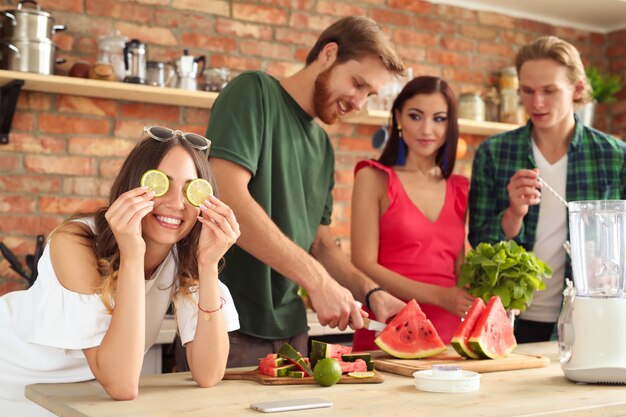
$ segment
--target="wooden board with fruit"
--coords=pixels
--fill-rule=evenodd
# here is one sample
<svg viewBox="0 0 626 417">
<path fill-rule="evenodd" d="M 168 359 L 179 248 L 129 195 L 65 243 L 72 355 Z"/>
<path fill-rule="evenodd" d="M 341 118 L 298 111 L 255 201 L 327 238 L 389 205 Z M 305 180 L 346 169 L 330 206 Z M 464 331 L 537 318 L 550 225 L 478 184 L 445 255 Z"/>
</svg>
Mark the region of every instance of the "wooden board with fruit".
<svg viewBox="0 0 626 417">
<path fill-rule="evenodd" d="M 225 373 L 224 380 L 250 380 L 269 385 L 316 384 L 324 386 L 331 386 L 337 383 L 379 383 L 384 381 L 383 375 L 375 371 L 374 364 L 370 353 L 353 353 L 351 347 L 321 342 L 313 340 L 310 359 L 303 356 L 290 345 L 286 343 L 282 346 L 278 353 L 271 353 L 259 359 L 259 367 L 255 369 L 242 371 L 230 370 Z"/>
<path fill-rule="evenodd" d="M 247 371 L 243 371 L 227 370 L 223 380 L 248 380 L 257 382 L 266 385 L 288 385 L 311 384 L 318 384 L 313 377 L 306 376 L 301 378 L 287 377 L 272 377 L 260 373 L 259 368 Z M 363 378 L 350 376 L 347 374 L 343 374 L 337 383 L 342 384 L 351 384 L 376 383 L 380 383 L 384 381 L 384 377 L 379 371 L 371 371 L 373 376 Z"/>
</svg>

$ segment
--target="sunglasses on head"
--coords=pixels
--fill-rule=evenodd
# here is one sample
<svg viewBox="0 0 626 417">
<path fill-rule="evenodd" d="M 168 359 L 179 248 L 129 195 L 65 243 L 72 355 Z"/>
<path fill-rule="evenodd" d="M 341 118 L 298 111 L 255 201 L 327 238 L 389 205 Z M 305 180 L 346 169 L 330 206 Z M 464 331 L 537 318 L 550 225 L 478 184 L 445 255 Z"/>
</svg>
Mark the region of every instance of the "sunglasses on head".
<svg viewBox="0 0 626 417">
<path fill-rule="evenodd" d="M 179 130 L 174 130 L 166 127 L 156 126 L 144 126 L 144 133 L 153 139 L 163 142 L 171 141 L 176 135 L 184 140 L 193 148 L 204 152 L 208 157 L 211 141 L 203 136 L 193 133 L 183 132 Z"/>
</svg>

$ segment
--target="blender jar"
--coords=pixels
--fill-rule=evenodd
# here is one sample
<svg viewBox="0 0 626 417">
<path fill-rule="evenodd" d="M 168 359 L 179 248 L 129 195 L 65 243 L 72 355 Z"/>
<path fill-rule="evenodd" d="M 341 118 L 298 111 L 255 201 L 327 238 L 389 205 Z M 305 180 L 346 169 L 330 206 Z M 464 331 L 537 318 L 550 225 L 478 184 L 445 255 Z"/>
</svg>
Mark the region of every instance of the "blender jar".
<svg viewBox="0 0 626 417">
<path fill-rule="evenodd" d="M 599 200 L 595 201 L 569 202 L 570 237 L 572 250 L 573 275 L 576 291 L 576 296 L 589 297 L 626 297 L 626 200 Z"/>
</svg>

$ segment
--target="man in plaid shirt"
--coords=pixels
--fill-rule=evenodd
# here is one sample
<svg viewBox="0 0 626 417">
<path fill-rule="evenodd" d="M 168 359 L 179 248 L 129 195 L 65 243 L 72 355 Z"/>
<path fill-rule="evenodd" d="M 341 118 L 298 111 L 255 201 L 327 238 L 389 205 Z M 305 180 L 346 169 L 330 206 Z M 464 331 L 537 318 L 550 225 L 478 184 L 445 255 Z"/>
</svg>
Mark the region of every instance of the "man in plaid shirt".
<svg viewBox="0 0 626 417">
<path fill-rule="evenodd" d="M 516 65 L 519 76 L 521 100 L 529 117 L 527 126 L 492 137 L 480 145 L 474 159 L 469 201 L 470 219 L 469 241 L 475 247 L 482 242 L 495 243 L 502 240 L 513 239 L 549 264 L 554 272 L 544 291 L 535 292 L 532 305 L 517 319 L 515 333 L 518 343 L 550 340 L 560 311 L 564 278 L 571 277 L 571 269 L 562 245 L 568 238 L 568 222 L 566 206 L 546 189 L 540 192 L 539 177 L 569 201 L 616 199 L 626 199 L 626 144 L 603 133 L 583 125 L 574 114 L 574 105 L 590 101 L 590 89 L 578 51 L 570 44 L 558 38 L 549 36 L 522 47 L 516 56 Z"/>
</svg>

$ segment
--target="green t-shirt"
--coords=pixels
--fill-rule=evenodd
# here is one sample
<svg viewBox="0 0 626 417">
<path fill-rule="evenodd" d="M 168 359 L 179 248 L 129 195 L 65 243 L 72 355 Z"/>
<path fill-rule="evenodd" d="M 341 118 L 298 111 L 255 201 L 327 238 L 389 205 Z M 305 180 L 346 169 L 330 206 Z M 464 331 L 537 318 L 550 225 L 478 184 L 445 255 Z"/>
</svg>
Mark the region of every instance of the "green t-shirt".
<svg viewBox="0 0 626 417">
<path fill-rule="evenodd" d="M 309 250 L 320 224 L 330 224 L 332 205 L 332 189 L 334 185 L 334 152 L 326 132 L 297 103 L 282 87 L 277 80 L 262 72 L 247 72 L 236 78 L 221 92 L 212 109 L 207 135 L 212 142 L 211 156 L 232 161 L 253 173 L 248 188 L 252 196 L 284 234 L 305 250 Z M 308 331 L 305 310 L 297 293 L 298 285 L 286 278 L 236 245 L 226 255 L 226 264 L 220 278 L 230 289 L 240 316 L 241 332 L 256 337 L 268 339 L 288 338 Z"/>
</svg>

